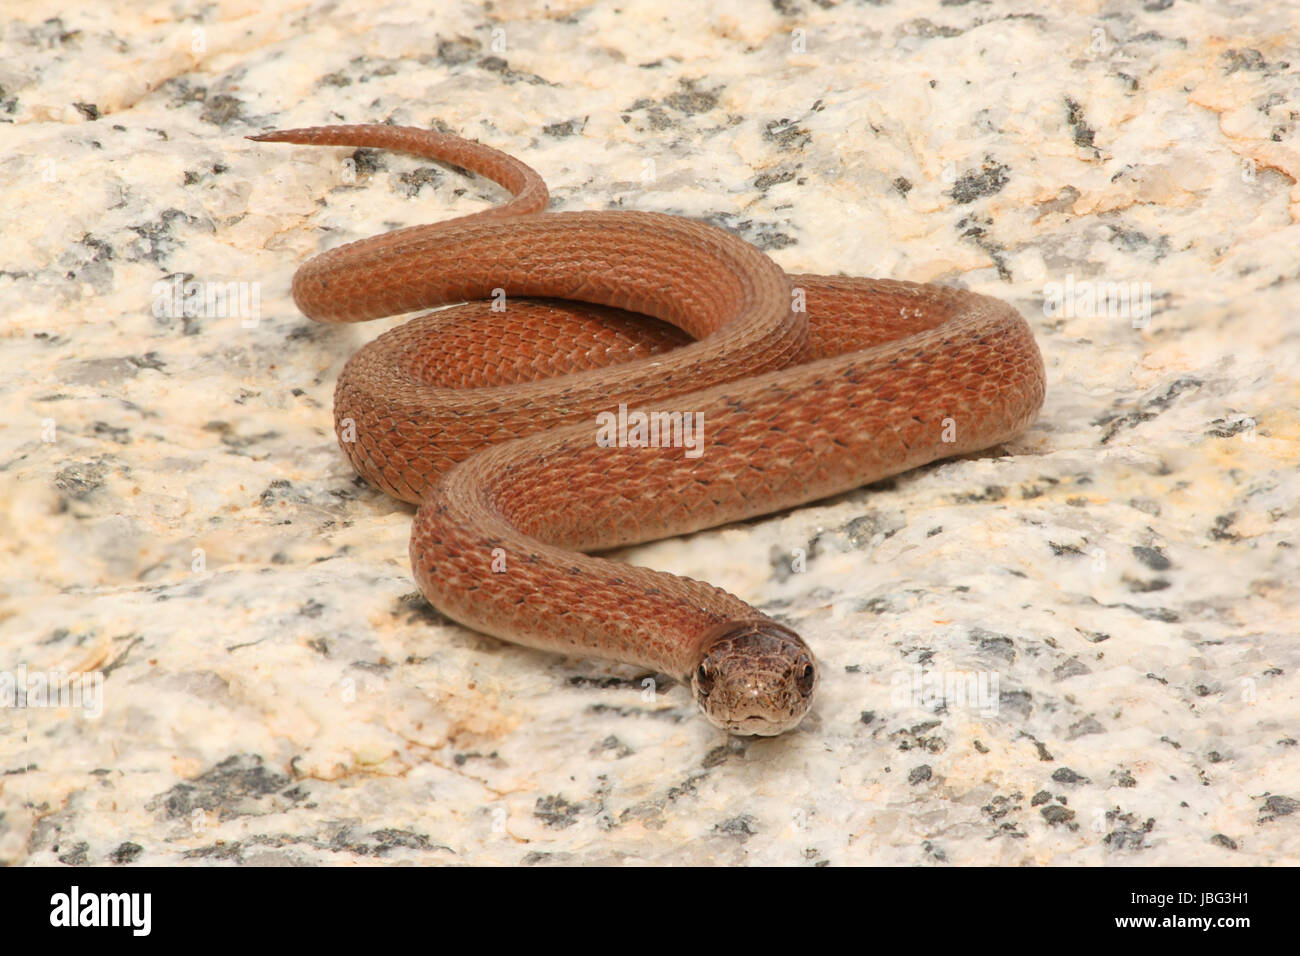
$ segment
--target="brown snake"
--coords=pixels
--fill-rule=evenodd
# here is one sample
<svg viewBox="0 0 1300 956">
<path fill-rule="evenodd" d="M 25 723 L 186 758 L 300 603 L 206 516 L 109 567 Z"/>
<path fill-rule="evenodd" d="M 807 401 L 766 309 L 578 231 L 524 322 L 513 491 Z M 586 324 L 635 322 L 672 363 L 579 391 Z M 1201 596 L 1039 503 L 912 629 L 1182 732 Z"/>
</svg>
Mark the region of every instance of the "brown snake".
<svg viewBox="0 0 1300 956">
<path fill-rule="evenodd" d="M 1044 368 L 1032 332 L 1018 312 L 998 300 L 951 288 L 891 280 L 787 274 L 758 249 L 716 226 L 665 214 L 618 211 L 544 213 L 549 194 L 538 173 L 506 154 L 464 139 L 414 128 L 362 125 L 297 129 L 249 137 L 261 141 L 396 149 L 463 167 L 503 185 L 515 198 L 500 206 L 442 223 L 401 229 L 317 254 L 294 274 L 292 295 L 303 313 L 321 322 L 350 322 L 453 303 L 469 303 L 416 318 L 368 343 L 347 362 L 336 387 L 335 420 L 341 446 L 360 475 L 397 498 L 417 504 L 410 545 L 411 568 L 422 592 L 437 609 L 470 627 L 517 643 L 577 656 L 627 661 L 687 680 L 710 721 L 732 733 L 774 735 L 797 725 L 809 708 L 819 676 L 814 655 L 797 634 L 728 593 L 706 583 L 583 554 L 709 528 L 825 498 L 944 457 L 985 449 L 1017 435 L 1033 420 L 1044 398 Z M 600 430 L 622 403 L 629 409 L 627 434 Z M 637 427 L 639 410 L 663 426 L 658 438 Z M 683 423 L 696 422 L 694 453 Z"/>
</svg>

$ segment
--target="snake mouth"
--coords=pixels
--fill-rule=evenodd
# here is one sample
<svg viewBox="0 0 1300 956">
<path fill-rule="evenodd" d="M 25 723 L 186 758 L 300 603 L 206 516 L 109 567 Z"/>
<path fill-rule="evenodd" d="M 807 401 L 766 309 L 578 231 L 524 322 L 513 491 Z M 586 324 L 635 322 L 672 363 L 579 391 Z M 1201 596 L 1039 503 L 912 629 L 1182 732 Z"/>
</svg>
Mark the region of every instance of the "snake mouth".
<svg viewBox="0 0 1300 956">
<path fill-rule="evenodd" d="M 740 736 L 761 736 L 766 737 L 777 736 L 793 728 L 800 720 L 775 721 L 763 716 L 756 715 L 737 719 L 719 720 L 712 721 L 715 725 L 733 735 Z"/>
</svg>

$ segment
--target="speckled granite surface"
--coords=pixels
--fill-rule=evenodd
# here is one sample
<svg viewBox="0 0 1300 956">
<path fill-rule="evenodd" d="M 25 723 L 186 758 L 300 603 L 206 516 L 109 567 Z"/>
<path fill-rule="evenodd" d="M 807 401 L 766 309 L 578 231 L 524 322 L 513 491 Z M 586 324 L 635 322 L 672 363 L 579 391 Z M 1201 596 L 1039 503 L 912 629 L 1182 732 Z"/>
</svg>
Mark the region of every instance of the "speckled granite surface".
<svg viewBox="0 0 1300 956">
<path fill-rule="evenodd" d="M 232 3 L 86 7 L 50 21 L 44 4 L 19 0 L 0 33 L 0 116 L 4 137 L 0 288 L 6 342 L 0 380 L 1 698 L 21 675 L 89 674 L 84 700 L 0 710 L 0 861 L 23 864 L 673 863 L 1115 865 L 1300 863 L 1298 415 L 1300 192 L 1297 7 L 1166 0 L 1142 4 L 633 2 L 472 5 Z M 445 623 L 421 601 L 407 572 L 408 509 L 357 483 L 334 442 L 329 405 L 342 361 L 378 329 L 313 327 L 288 300 L 290 274 L 311 253 L 376 231 L 478 209 L 501 196 L 492 185 L 405 157 L 260 146 L 241 137 L 268 127 L 382 120 L 450 128 L 521 156 L 546 176 L 559 209 L 627 207 L 701 217 L 737 230 L 790 269 L 945 281 L 1008 299 L 1032 320 L 1049 370 L 1041 420 L 1015 444 L 790 514 L 630 551 L 637 562 L 712 580 L 788 621 L 809 639 L 826 667 L 818 706 L 799 731 L 778 739 L 728 740 L 699 717 L 680 685 L 643 697 L 640 672 L 524 651 Z M 175 314 L 160 303 L 175 275 L 257 291 L 257 315 Z"/>
</svg>

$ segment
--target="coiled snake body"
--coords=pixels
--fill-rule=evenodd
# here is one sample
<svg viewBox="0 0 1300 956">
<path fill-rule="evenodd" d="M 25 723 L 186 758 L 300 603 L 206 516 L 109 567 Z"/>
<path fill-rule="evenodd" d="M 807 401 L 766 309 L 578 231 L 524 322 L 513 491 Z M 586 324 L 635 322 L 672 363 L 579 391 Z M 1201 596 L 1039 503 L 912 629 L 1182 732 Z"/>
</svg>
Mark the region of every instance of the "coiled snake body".
<svg viewBox="0 0 1300 956">
<path fill-rule="evenodd" d="M 470 627 L 518 643 L 568 654 L 634 663 L 684 678 L 710 721 L 732 733 L 773 735 L 795 726 L 808 710 L 820 675 L 813 653 L 796 633 L 724 591 L 705 583 L 585 554 L 751 518 L 840 493 L 943 457 L 987 448 L 1020 433 L 1036 415 L 1044 395 L 1044 366 L 1028 325 L 1014 309 L 995 299 L 951 288 L 877 279 L 786 274 L 760 251 L 724 230 L 673 215 L 618 211 L 545 213 L 548 190 L 535 171 L 502 152 L 453 136 L 406 127 L 359 125 L 288 130 L 249 138 L 261 141 L 396 149 L 457 165 L 494 180 L 514 195 L 502 206 L 446 222 L 402 229 L 333 249 L 306 262 L 293 277 L 293 296 L 303 313 L 321 322 L 349 322 L 459 302 L 468 304 L 416 318 L 365 346 L 347 362 L 335 390 L 335 420 L 341 446 L 360 475 L 390 494 L 417 505 L 409 554 L 417 584 L 434 607 Z M 612 442 L 597 427 L 603 422 L 660 421 L 672 440 L 648 441 L 644 427 Z M 678 421 L 696 424 L 696 450 L 683 448 Z"/>
</svg>

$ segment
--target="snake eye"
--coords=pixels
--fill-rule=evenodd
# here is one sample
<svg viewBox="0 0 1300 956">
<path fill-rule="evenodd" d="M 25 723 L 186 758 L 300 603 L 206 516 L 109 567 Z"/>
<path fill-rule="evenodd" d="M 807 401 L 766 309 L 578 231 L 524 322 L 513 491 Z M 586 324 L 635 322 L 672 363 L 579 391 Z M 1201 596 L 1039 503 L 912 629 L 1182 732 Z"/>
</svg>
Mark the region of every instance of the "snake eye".
<svg viewBox="0 0 1300 956">
<path fill-rule="evenodd" d="M 815 679 L 815 671 L 814 666 L 810 663 L 805 663 L 799 672 L 797 680 L 797 685 L 801 694 L 806 695 L 811 694 L 813 690 Z"/>
<path fill-rule="evenodd" d="M 707 662 L 702 662 L 696 671 L 695 680 L 698 690 L 701 695 L 706 695 L 712 690 L 714 682 L 714 677 L 712 671 Z"/>
</svg>

